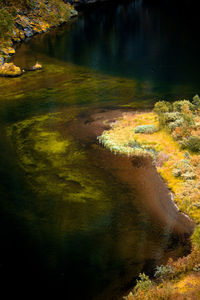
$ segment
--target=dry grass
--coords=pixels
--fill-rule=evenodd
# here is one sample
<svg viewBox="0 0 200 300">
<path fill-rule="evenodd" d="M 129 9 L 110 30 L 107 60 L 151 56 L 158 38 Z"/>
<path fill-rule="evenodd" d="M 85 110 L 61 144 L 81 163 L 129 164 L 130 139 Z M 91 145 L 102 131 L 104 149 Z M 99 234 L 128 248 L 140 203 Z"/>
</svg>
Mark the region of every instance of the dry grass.
<svg viewBox="0 0 200 300">
<path fill-rule="evenodd" d="M 184 159 L 185 151 L 180 149 L 179 145 L 165 129 L 161 129 L 151 134 L 137 133 L 134 132 L 134 128 L 140 125 L 155 125 L 158 129 L 159 125 L 158 118 L 156 114 L 152 112 L 145 113 L 125 113 L 122 117 L 112 124 L 112 128 L 103 132 L 102 136 L 99 139 L 101 143 L 115 153 L 123 154 L 131 156 L 132 155 L 152 155 L 152 153 L 145 149 L 154 149 L 157 154 L 156 156 L 157 164 L 157 169 L 175 196 L 174 199 L 180 210 L 185 212 L 198 223 L 200 222 L 200 217 L 198 204 L 200 196 L 200 192 L 198 188 L 198 184 L 200 180 L 200 176 L 199 157 L 191 153 L 190 154 L 191 159 L 190 162 L 196 173 L 196 178 L 190 182 L 179 177 L 175 177 L 173 174 L 173 170 L 178 162 Z M 141 146 L 139 150 L 129 146 L 135 143 Z M 163 161 L 159 157 L 166 157 Z"/>
<path fill-rule="evenodd" d="M 134 130 L 138 125 L 153 125 L 159 127 L 158 117 L 154 112 L 147 113 L 126 113 L 112 125 L 111 129 L 104 132 L 100 138 L 101 142 L 107 147 L 113 151 L 122 154 L 130 155 L 134 154 L 141 155 L 148 154 L 141 151 L 140 153 L 131 153 L 129 150 L 130 143 L 138 142 L 139 145 L 152 147 L 157 153 L 156 163 L 158 171 L 174 194 L 174 199 L 181 210 L 185 212 L 198 223 L 200 222 L 199 206 L 200 192 L 200 160 L 199 155 L 189 154 L 189 163 L 195 172 L 196 178 L 192 180 L 183 179 L 174 176 L 173 171 L 177 163 L 185 159 L 186 152 L 182 150 L 179 145 L 165 129 L 161 129 L 151 134 L 135 133 Z M 191 254 L 174 262 L 171 260 L 168 264 L 173 268 L 174 272 L 165 282 L 154 284 L 146 291 L 139 289 L 135 294 L 131 293 L 125 298 L 129 300 L 149 300 L 160 299 L 164 300 L 185 299 L 197 300 L 200 299 L 200 267 L 200 251 L 195 247 Z M 196 266 L 199 271 L 193 272 Z M 114 150 L 118 145 L 118 151 Z"/>
</svg>

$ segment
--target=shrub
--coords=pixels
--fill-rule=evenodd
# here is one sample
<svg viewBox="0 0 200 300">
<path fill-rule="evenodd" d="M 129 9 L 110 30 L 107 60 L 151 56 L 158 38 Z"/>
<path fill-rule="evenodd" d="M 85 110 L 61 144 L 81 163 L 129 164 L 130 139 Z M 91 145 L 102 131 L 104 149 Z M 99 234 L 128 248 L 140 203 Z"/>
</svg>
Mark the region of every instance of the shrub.
<svg viewBox="0 0 200 300">
<path fill-rule="evenodd" d="M 151 134 L 157 131 L 157 130 L 156 126 L 152 125 L 139 125 L 141 126 L 137 126 L 134 130 L 135 133 L 142 133 Z"/>
<path fill-rule="evenodd" d="M 179 140 L 182 139 L 183 135 L 184 135 L 184 131 L 182 127 L 176 127 L 176 128 L 172 130 L 174 130 L 172 134 L 172 136 L 175 140 Z"/>
<path fill-rule="evenodd" d="M 192 111 L 191 112 L 190 108 L 188 104 L 183 104 L 181 111 L 181 112 L 184 122 L 186 126 L 191 126 L 195 124 L 194 115 Z"/>
<path fill-rule="evenodd" d="M 170 102 L 164 101 L 158 101 L 154 106 L 154 112 L 158 114 L 158 115 L 161 114 L 169 112 L 172 110 L 172 106 Z"/>
<path fill-rule="evenodd" d="M 196 94 L 193 98 L 193 101 L 192 102 L 195 107 L 195 108 L 199 109 L 200 107 L 200 97 L 197 95 Z"/>
<path fill-rule="evenodd" d="M 186 148 L 193 152 L 199 152 L 200 150 L 200 137 L 198 136 L 193 136 L 189 137 L 186 141 L 183 142 L 185 143 L 182 143 L 182 147 L 185 148 Z"/>
<path fill-rule="evenodd" d="M 181 112 L 183 108 L 183 107 L 185 104 L 188 105 L 189 108 L 192 112 L 194 109 L 194 105 L 188 100 L 178 100 L 180 101 L 175 101 L 173 104 L 173 111 L 176 111 Z"/>
<path fill-rule="evenodd" d="M 181 160 L 175 164 L 175 167 L 172 172 L 175 177 L 181 177 L 182 179 L 189 180 L 193 179 L 197 176 L 196 175 L 193 168 L 191 167 L 190 162 L 190 161 L 186 159 L 182 159 L 184 160 Z"/>
<path fill-rule="evenodd" d="M 177 112 L 168 112 L 170 113 L 166 113 L 164 114 L 165 122 L 166 123 L 174 122 L 181 119 L 181 113 Z"/>
<path fill-rule="evenodd" d="M 196 246 L 200 251 L 200 225 L 198 225 L 195 229 L 195 230 L 192 236 L 191 237 L 192 242 L 193 246 Z"/>
<path fill-rule="evenodd" d="M 166 265 L 168 266 L 160 265 L 162 266 L 157 266 L 156 269 L 154 276 L 155 277 L 160 278 L 162 280 L 166 279 L 168 276 L 172 274 L 174 270 L 173 270 L 172 266 Z"/>
<path fill-rule="evenodd" d="M 152 287 L 152 282 L 146 274 L 142 273 L 140 273 L 139 276 L 140 279 L 135 282 L 137 282 L 135 287 L 134 290 L 135 291 L 139 290 L 146 291 L 150 288 Z"/>
<path fill-rule="evenodd" d="M 172 131 L 176 129 L 176 128 L 180 128 L 183 124 L 184 122 L 183 118 L 181 118 L 173 122 L 170 122 L 169 127 L 170 130 Z"/>
</svg>

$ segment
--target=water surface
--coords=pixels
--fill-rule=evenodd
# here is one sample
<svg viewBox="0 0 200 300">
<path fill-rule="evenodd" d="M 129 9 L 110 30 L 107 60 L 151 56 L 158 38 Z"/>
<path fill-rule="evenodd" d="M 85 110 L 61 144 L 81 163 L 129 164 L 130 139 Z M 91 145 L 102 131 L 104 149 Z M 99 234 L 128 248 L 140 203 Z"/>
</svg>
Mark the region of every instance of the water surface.
<svg viewBox="0 0 200 300">
<path fill-rule="evenodd" d="M 0 267 L 3 286 L 17 286 L 16 293 L 21 295 L 27 286 L 31 292 L 40 288 L 48 295 L 55 290 L 58 296 L 63 290 L 67 299 L 120 299 L 134 283 L 135 279 L 142 270 L 152 273 L 156 264 L 166 261 L 169 256 L 177 257 L 188 250 L 184 248 L 178 235 L 173 232 L 176 222 L 170 216 L 166 220 L 152 213 L 151 206 L 145 207 L 145 203 L 151 203 L 150 199 L 169 200 L 167 188 L 154 171 L 145 172 L 138 163 L 134 163 L 125 158 L 116 157 L 97 143 L 96 137 L 104 127 L 103 121 L 107 112 L 109 119 L 117 117 L 117 110 L 150 108 L 157 99 L 170 99 L 190 98 L 198 92 L 199 80 L 197 73 L 199 69 L 199 45 L 195 20 L 187 24 L 183 22 L 185 10 L 171 10 L 171 6 L 145 5 L 138 1 L 132 1 L 122 4 L 107 4 L 92 8 L 70 23 L 41 36 L 37 36 L 20 46 L 13 61 L 24 68 L 30 67 L 37 59 L 45 68 L 37 72 L 30 72 L 21 77 L 12 79 L 0 78 L 0 136 L 0 176 L 1 180 L 0 191 L 0 234 L 1 238 Z M 150 183 L 155 186 L 154 192 L 147 194 Z M 141 176 L 146 177 L 142 187 Z M 184 229 L 181 236 L 188 232 Z"/>
</svg>

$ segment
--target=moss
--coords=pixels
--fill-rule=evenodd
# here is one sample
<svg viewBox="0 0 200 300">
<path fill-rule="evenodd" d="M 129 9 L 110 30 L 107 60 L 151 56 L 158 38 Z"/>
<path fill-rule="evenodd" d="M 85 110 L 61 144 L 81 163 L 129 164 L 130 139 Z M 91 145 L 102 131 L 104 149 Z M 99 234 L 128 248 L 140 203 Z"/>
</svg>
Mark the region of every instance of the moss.
<svg viewBox="0 0 200 300">
<path fill-rule="evenodd" d="M 26 174 L 27 180 L 27 184 L 38 194 L 43 197 L 48 197 L 51 199 L 60 199 L 60 201 L 88 203 L 94 201 L 99 204 L 99 210 L 105 209 L 101 203 L 104 191 L 102 189 L 105 184 L 101 179 L 95 178 L 90 171 L 86 163 L 87 159 L 86 155 L 73 140 L 70 136 L 63 136 L 56 128 L 64 125 L 61 125 L 74 117 L 74 113 L 69 112 L 67 117 L 60 114 L 54 113 L 28 119 L 17 123 L 7 128 L 7 134 L 10 138 L 12 144 L 15 149 L 19 164 Z"/>
</svg>

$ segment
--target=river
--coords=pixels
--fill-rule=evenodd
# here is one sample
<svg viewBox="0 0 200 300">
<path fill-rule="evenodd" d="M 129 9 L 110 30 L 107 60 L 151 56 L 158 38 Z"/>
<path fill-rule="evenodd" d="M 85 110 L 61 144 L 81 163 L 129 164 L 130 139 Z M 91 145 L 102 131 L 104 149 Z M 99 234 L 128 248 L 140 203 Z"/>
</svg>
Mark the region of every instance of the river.
<svg viewBox="0 0 200 300">
<path fill-rule="evenodd" d="M 150 109 L 158 99 L 174 100 L 182 98 L 191 99 L 199 90 L 199 59 L 198 26 L 195 16 L 190 22 L 186 22 L 186 9 L 183 5 L 172 9 L 172 5 L 154 3 L 148 4 L 137 1 L 127 1 L 123 3 L 103 3 L 81 12 L 79 17 L 64 25 L 45 34 L 36 36 L 17 47 L 17 53 L 12 59 L 16 65 L 26 68 L 31 66 L 37 61 L 43 65 L 43 70 L 36 72 L 28 72 L 21 77 L 10 79 L 0 77 L 0 182 L 0 261 L 1 285 L 8 291 L 13 289 L 16 295 L 22 295 L 28 288 L 28 293 L 43 291 L 47 297 L 55 292 L 59 300 L 63 292 L 65 299 L 117 300 L 127 293 L 134 284 L 139 273 L 145 271 L 152 276 L 156 265 L 166 262 L 170 256 L 175 258 L 186 253 L 189 248 L 184 237 L 188 236 L 190 224 L 184 219 L 182 226 L 176 222 L 177 213 L 170 200 L 170 195 L 167 187 L 151 165 L 116 156 L 98 144 L 96 137 L 107 127 L 105 120 L 113 120 L 126 110 Z"/>
</svg>

